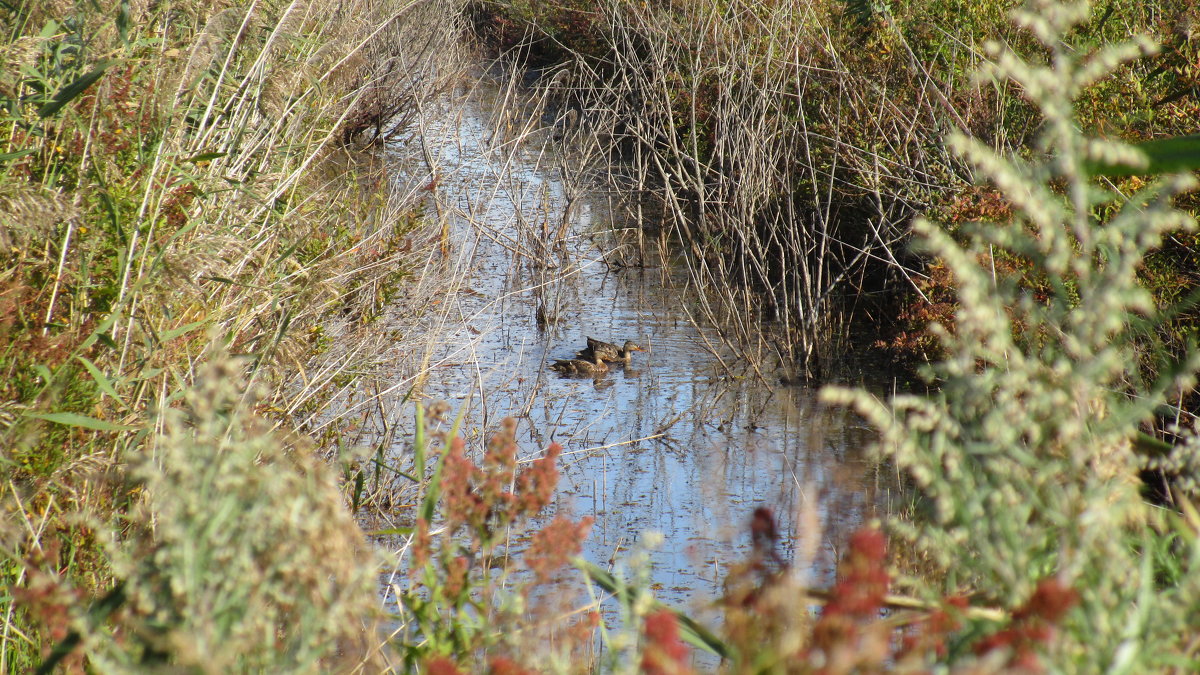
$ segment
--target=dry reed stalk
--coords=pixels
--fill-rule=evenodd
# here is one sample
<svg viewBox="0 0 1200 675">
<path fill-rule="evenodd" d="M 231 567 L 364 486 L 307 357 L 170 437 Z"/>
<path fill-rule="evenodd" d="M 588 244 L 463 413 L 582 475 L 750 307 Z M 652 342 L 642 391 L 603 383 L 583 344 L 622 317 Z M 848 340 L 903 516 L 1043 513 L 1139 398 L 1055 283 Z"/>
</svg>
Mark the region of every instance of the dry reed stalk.
<svg viewBox="0 0 1200 675">
<path fill-rule="evenodd" d="M 894 64 L 895 82 L 869 82 L 870 71 L 855 68 L 857 48 L 834 23 L 838 8 L 830 3 L 762 5 L 750 2 L 718 3 L 707 0 L 666 6 L 603 2 L 593 23 L 604 53 L 581 54 L 546 80 L 586 112 L 583 124 L 621 151 L 623 160 L 608 177 L 613 188 L 625 195 L 633 211 L 648 199 L 659 203 L 665 226 L 690 254 L 686 259 L 707 321 L 721 327 L 731 346 L 757 360 L 771 351 L 758 337 L 764 319 L 782 334 L 783 356 L 809 365 L 830 354 L 847 327 L 842 316 L 849 297 L 867 297 L 885 287 L 888 274 L 904 279 L 915 274 L 900 249 L 913 211 L 963 172 L 938 141 L 946 122 L 960 119 L 944 86 L 934 82 L 903 43 L 895 48 L 908 56 Z"/>
<path fill-rule="evenodd" d="M 340 352 L 308 361 L 331 313 L 352 327 L 380 314 L 400 270 L 418 267 L 406 239 L 418 223 L 414 195 L 390 190 L 385 165 L 346 156 L 346 141 L 357 140 L 357 109 L 402 113 L 391 121 L 402 126 L 413 96 L 428 97 L 453 80 L 462 65 L 450 45 L 460 8 L 456 2 L 326 2 L 310 0 L 268 6 L 254 1 L 206 16 L 174 7 L 168 16 L 147 3 L 130 2 L 129 43 L 110 17 L 86 13 L 74 17 L 93 42 L 130 57 L 100 76 L 86 94 L 45 123 L 26 105 L 29 125 L 54 123 L 51 135 L 8 135 L 5 153 L 33 145 L 26 174 L 6 172 L 0 194 L 33 206 L 39 194 L 53 192 L 68 225 L 46 238 L 37 233 L 38 220 L 3 225 L 12 247 L 45 241 L 4 272 L 20 292 L 7 298 L 36 305 L 50 351 L 33 352 L 31 365 L 7 359 L 4 367 L 18 377 L 44 356 L 48 362 L 38 395 L 4 408 L 23 410 L 4 430 L 6 462 L 64 425 L 71 430 L 61 466 L 44 476 L 22 468 L 11 487 L 15 515 L 30 516 L 35 503 L 42 522 L 66 528 L 79 513 L 104 526 L 123 502 L 119 473 L 131 456 L 159 458 L 165 422 L 153 413 L 178 407 L 181 392 L 202 379 L 213 341 L 249 356 L 239 414 L 267 413 L 276 428 L 295 428 L 293 414 L 317 415 L 326 402 L 325 387 L 378 368 L 378 349 L 366 331 L 346 330 Z M 0 652 L 6 660 L 37 648 L 29 624 L 17 625 L 9 602 Z M 43 548 L 46 529 L 27 529 L 24 535 L 5 536 L 4 558 L 23 570 L 22 551 Z M 34 31 L 51 19 L 73 18 L 71 3 L 43 4 L 27 17 Z M 113 571 L 101 560 L 77 578 L 103 586 Z M 161 29 L 162 45 L 145 51 L 138 37 Z M 307 444 L 284 443 L 300 464 L 313 451 Z M 404 69 L 403 87 L 380 89 L 379 82 Z M 329 554 L 328 563 L 362 571 L 361 562 Z M 49 283 L 26 294 L 20 284 L 41 274 Z M 42 50 L 73 44 L 69 39 L 30 44 Z M 80 396 L 75 375 L 99 391 Z M 42 84 L 51 93 L 71 82 Z M 21 55 L 8 48 L 5 61 Z"/>
</svg>

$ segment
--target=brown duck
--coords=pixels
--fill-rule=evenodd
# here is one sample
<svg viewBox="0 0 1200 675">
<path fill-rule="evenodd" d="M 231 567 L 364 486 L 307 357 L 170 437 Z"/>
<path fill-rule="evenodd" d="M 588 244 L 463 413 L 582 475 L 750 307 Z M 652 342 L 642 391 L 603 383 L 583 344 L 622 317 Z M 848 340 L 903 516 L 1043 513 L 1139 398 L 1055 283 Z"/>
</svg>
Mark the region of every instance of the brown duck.
<svg viewBox="0 0 1200 675">
<path fill-rule="evenodd" d="M 644 349 L 632 341 L 626 341 L 622 347 L 588 337 L 587 341 L 588 347 L 577 354 L 577 359 L 591 359 L 595 356 L 604 361 L 613 362 L 618 361 L 626 363 L 631 362 L 632 352 L 637 351 L 644 351 Z"/>
<path fill-rule="evenodd" d="M 607 373 L 609 369 L 599 354 L 593 354 L 586 358 L 564 359 L 554 361 L 550 368 L 561 373 L 569 375 L 600 375 Z"/>
</svg>

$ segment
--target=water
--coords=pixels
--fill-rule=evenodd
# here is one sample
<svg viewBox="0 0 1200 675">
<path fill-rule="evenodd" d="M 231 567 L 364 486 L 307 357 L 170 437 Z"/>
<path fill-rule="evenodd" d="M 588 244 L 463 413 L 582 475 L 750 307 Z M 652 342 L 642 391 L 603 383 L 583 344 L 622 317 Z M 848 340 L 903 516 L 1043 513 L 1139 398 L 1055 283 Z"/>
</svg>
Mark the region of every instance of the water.
<svg viewBox="0 0 1200 675">
<path fill-rule="evenodd" d="M 829 584 L 838 547 L 854 528 L 873 515 L 881 494 L 862 454 L 871 434 L 853 415 L 819 407 L 814 388 L 779 385 L 779 372 L 748 367 L 726 349 L 716 333 L 691 321 L 695 305 L 683 268 L 665 263 L 601 192 L 575 190 L 564 177 L 580 173 L 580 158 L 557 151 L 551 128 L 522 137 L 521 124 L 542 125 L 541 111 L 523 109 L 505 120 L 496 117 L 503 91 L 485 81 L 447 98 L 440 109 L 426 111 L 424 144 L 395 149 L 399 179 L 417 187 L 435 182 L 430 209 L 448 220 L 444 271 L 457 277 L 459 290 L 441 295 L 436 309 L 404 329 L 427 332 L 431 372 L 419 391 L 428 400 L 447 400 L 455 411 L 467 405 L 466 429 L 477 449 L 503 416 L 518 417 L 523 457 L 535 457 L 553 440 L 565 447 L 557 510 L 596 519 L 584 555 L 603 566 L 651 530 L 662 534 L 662 544 L 650 554 L 658 598 L 696 608 L 718 596 L 727 565 L 744 558 L 750 544 L 746 525 L 755 507 L 770 506 L 779 520 L 784 554 L 809 571 L 811 584 Z M 600 380 L 563 378 L 546 367 L 552 359 L 572 357 L 589 336 L 620 343 L 630 338 L 645 347 L 626 370 L 618 367 Z M 401 438 L 392 449 L 401 458 L 410 446 Z M 538 324 L 538 308 L 556 322 Z"/>
</svg>

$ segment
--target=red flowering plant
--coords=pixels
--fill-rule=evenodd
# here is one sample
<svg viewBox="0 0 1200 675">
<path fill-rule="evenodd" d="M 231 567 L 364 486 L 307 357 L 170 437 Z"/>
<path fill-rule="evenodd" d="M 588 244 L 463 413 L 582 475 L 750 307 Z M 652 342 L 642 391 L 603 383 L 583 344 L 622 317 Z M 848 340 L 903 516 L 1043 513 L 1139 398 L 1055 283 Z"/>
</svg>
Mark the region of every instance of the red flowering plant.
<svg viewBox="0 0 1200 675">
<path fill-rule="evenodd" d="M 1044 673 L 1069 611 L 1078 604 L 1079 594 L 1058 577 L 1042 578 L 1033 594 L 1012 612 L 970 605 L 966 596 L 956 595 L 933 601 L 893 594 L 886 535 L 875 527 L 863 527 L 851 535 L 837 569 L 837 581 L 827 589 L 805 588 L 778 547 L 780 537 L 773 512 L 765 507 L 755 510 L 748 527 L 753 547 L 747 559 L 730 570 L 722 603 L 724 608 L 723 639 L 697 628 L 697 622 L 652 600 L 640 628 L 638 664 L 642 674 L 693 674 L 692 644 L 720 658 L 725 673 L 791 673 L 815 675 L 849 675 L 853 673 L 928 673 L 939 668 L 958 673 Z"/>
<path fill-rule="evenodd" d="M 545 611 L 554 600 L 569 600 L 573 594 L 546 591 L 570 557 L 578 554 L 592 522 L 588 517 L 575 522 L 560 513 L 550 520 L 547 508 L 553 500 L 559 476 L 557 462 L 562 447 L 553 442 L 539 458 L 520 466 L 516 438 L 517 422 L 509 417 L 489 441 L 478 464 L 468 456 L 466 441 L 452 432 L 442 437 L 445 450 L 437 463 L 415 527 L 410 550 L 408 587 L 399 595 L 404 610 L 400 646 L 410 667 L 418 663 L 459 666 L 465 673 L 491 669 L 506 672 L 524 672 L 524 661 L 541 656 L 517 649 L 520 640 L 533 638 L 539 629 L 538 614 Z M 584 612 L 576 622 L 544 622 L 567 651 L 590 643 L 594 613 Z M 424 473 L 424 432 L 417 439 L 418 476 Z M 514 549 L 524 543 L 523 555 Z"/>
</svg>

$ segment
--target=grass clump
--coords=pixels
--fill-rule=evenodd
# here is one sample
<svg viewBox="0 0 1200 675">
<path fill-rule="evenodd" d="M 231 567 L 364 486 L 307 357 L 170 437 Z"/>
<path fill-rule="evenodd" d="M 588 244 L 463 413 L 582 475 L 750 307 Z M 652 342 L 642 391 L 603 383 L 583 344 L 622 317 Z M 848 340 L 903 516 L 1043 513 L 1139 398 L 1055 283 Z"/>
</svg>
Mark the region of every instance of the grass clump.
<svg viewBox="0 0 1200 675">
<path fill-rule="evenodd" d="M 140 497 L 127 516 L 127 530 L 113 555 L 113 568 L 124 603 L 111 619 L 111 626 L 88 626 L 82 638 L 92 666 L 111 671 L 128 671 L 163 665 L 216 672 L 351 670 L 357 666 L 379 671 L 383 664 L 370 655 L 381 644 L 373 623 L 378 615 L 375 560 L 333 480 L 333 471 L 299 437 L 287 438 L 271 431 L 269 422 L 251 415 L 253 396 L 241 382 L 243 367 L 237 361 L 215 359 L 203 368 L 197 385 L 159 419 L 154 455 L 141 458 L 130 476 Z"/>
<path fill-rule="evenodd" d="M 0 461 L 7 473 L 0 573 L 11 592 L 0 603 L 0 670 L 30 671 L 47 658 L 121 670 L 157 663 L 218 667 L 212 654 L 232 648 L 222 665 L 235 669 L 314 669 L 332 657 L 351 630 L 328 625 L 361 610 L 363 564 L 354 541 L 319 529 L 352 526 L 336 507 L 311 445 L 277 430 L 293 426 L 293 413 L 319 413 L 328 383 L 371 369 L 358 327 L 376 317 L 404 269 L 413 269 L 410 236 L 422 218 L 410 198 L 390 190 L 385 165 L 357 146 L 384 137 L 456 72 L 458 4 L 305 0 L 283 3 L 126 2 L 103 12 L 93 3 L 60 0 L 0 6 Z M 337 347 L 313 359 L 326 333 L 335 333 Z M 254 524 L 233 517 L 242 508 L 258 514 Z M 347 659 L 360 649 L 345 641 Z"/>
</svg>

